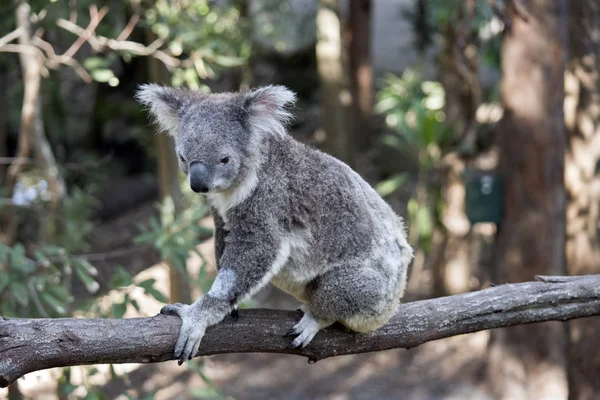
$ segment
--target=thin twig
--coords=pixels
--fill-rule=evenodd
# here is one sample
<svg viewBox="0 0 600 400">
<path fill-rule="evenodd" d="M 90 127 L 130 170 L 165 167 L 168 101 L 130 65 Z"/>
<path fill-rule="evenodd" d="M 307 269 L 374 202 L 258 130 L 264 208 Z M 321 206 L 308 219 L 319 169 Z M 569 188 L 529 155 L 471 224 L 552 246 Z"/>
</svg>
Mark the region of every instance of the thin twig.
<svg viewBox="0 0 600 400">
<path fill-rule="evenodd" d="M 118 41 L 122 41 L 127 39 L 131 34 L 133 30 L 137 24 L 140 18 L 140 14 L 139 13 L 135 13 L 130 19 L 128 23 L 121 33 L 117 36 L 116 40 Z"/>
<path fill-rule="evenodd" d="M 1 38 L 0 39 L 0 47 L 18 38 L 23 32 L 24 31 L 22 27 L 19 27 L 14 30 Z"/>
<path fill-rule="evenodd" d="M 95 4 L 90 7 L 90 22 L 87 27 L 81 35 L 70 47 L 64 54 L 58 58 L 63 62 L 73 57 L 73 56 L 79 49 L 93 34 L 95 30 L 108 11 L 109 10 L 107 6 L 102 7 L 99 12 Z"/>
</svg>

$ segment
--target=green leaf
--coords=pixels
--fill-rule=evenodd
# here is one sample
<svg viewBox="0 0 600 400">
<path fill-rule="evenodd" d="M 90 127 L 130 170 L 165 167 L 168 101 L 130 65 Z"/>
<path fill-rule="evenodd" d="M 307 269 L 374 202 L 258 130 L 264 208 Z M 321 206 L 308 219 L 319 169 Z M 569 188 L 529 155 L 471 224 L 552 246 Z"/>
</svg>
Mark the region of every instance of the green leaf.
<svg viewBox="0 0 600 400">
<path fill-rule="evenodd" d="M 116 303 L 112 305 L 112 310 L 114 318 L 122 318 L 126 311 L 127 307 L 126 301 L 121 303 Z"/>
<path fill-rule="evenodd" d="M 145 280 L 138 283 L 137 282 L 137 286 L 141 287 L 145 289 L 150 288 L 153 286 L 156 281 L 156 279 L 152 278 Z"/>
<path fill-rule="evenodd" d="M 9 255 L 10 251 L 10 248 L 7 246 L 1 243 L 0 244 L 0 263 L 4 264 L 8 262 Z"/>
<path fill-rule="evenodd" d="M 62 256 L 65 254 L 65 250 L 62 248 L 57 246 L 51 245 L 45 245 L 42 250 L 46 255 L 51 256 Z"/>
<path fill-rule="evenodd" d="M 62 384 L 62 389 L 64 393 L 68 395 L 72 393 L 73 391 L 79 387 L 79 385 L 75 385 L 69 382 L 65 382 L 67 383 Z"/>
<path fill-rule="evenodd" d="M 384 197 L 389 195 L 394 192 L 399 188 L 405 183 L 407 179 L 407 175 L 403 173 L 399 173 L 401 174 L 396 174 L 390 178 L 379 183 L 375 187 L 375 189 L 380 196 Z"/>
<path fill-rule="evenodd" d="M 108 68 L 110 63 L 107 59 L 100 57 L 90 57 L 83 61 L 83 67 L 90 71 L 98 69 L 106 69 Z"/>
<path fill-rule="evenodd" d="M 25 247 L 20 243 L 16 243 L 12 249 L 10 256 L 10 260 L 11 268 L 17 271 L 27 274 L 32 273 L 35 269 L 35 265 L 31 261 L 26 258 L 25 253 Z"/>
<path fill-rule="evenodd" d="M 10 275 L 8 272 L 4 271 L 0 271 L 0 294 L 5 290 L 8 285 L 10 281 Z"/>
<path fill-rule="evenodd" d="M 151 231 L 148 231 L 135 236 L 133 240 L 135 244 L 145 244 L 154 243 L 155 233 Z"/>
<path fill-rule="evenodd" d="M 166 297 L 159 291 L 154 288 L 153 286 L 156 281 L 156 280 L 152 278 L 141 282 L 136 285 L 144 289 L 145 293 L 153 297 L 158 301 L 164 303 L 168 301 Z"/>
<path fill-rule="evenodd" d="M 68 290 L 64 285 L 60 284 L 52 284 L 54 285 L 49 285 L 46 287 L 46 291 L 50 293 L 60 301 L 64 303 L 69 303 L 72 301 L 72 297 Z"/>
<path fill-rule="evenodd" d="M 73 265 L 76 273 L 79 278 L 84 284 L 86 288 L 89 292 L 93 294 L 99 289 L 99 285 L 94 279 L 91 275 L 88 269 L 82 261 L 81 259 L 75 259 Z"/>
<path fill-rule="evenodd" d="M 12 282 L 10 285 L 10 289 L 13 295 L 19 304 L 25 307 L 29 304 L 29 298 L 26 286 L 23 284 L 19 282 Z"/>
<path fill-rule="evenodd" d="M 148 289 L 144 289 L 147 294 L 153 297 L 158 301 L 162 303 L 166 303 L 168 300 L 161 292 L 153 288 L 146 288 Z"/>
<path fill-rule="evenodd" d="M 226 56 L 219 55 L 215 55 L 214 58 L 215 63 L 220 65 L 224 67 L 234 67 L 244 65 L 246 61 L 246 59 L 242 57 Z"/>
<path fill-rule="evenodd" d="M 191 388 L 189 391 L 190 396 L 194 398 L 202 399 L 209 398 L 215 398 L 217 395 L 216 391 L 213 388 L 209 387 L 203 387 L 199 388 Z"/>
<path fill-rule="evenodd" d="M 65 314 L 67 311 L 67 306 L 68 304 L 54 297 L 50 292 L 46 291 L 40 293 L 40 299 L 49 306 L 55 311 L 59 314 Z"/>
<path fill-rule="evenodd" d="M 111 278 L 110 285 L 113 288 L 118 288 L 128 286 L 133 283 L 133 278 L 131 274 L 127 270 L 121 266 L 118 266 L 115 272 Z"/>
<path fill-rule="evenodd" d="M 90 72 L 93 80 L 104 83 L 108 82 L 110 79 L 114 77 L 114 74 L 112 70 L 108 69 L 97 69 Z"/>
</svg>

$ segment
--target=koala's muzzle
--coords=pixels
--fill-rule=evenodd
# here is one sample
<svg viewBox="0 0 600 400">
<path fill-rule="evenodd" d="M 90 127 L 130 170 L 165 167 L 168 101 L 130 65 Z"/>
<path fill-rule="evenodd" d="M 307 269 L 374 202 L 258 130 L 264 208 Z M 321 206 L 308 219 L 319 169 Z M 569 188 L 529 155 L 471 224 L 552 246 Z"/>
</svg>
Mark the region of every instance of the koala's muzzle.
<svg viewBox="0 0 600 400">
<path fill-rule="evenodd" d="M 196 193 L 207 193 L 209 190 L 208 184 L 209 182 L 209 172 L 207 167 L 202 163 L 198 162 L 194 162 L 190 164 L 189 171 L 189 181 L 191 189 Z"/>
</svg>

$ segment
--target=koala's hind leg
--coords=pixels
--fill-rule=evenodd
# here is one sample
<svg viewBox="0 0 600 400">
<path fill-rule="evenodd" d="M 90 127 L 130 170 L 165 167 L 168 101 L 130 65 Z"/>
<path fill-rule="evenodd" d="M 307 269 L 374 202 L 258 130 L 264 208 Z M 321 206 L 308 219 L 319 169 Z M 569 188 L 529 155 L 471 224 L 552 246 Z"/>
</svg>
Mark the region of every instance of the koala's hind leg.
<svg viewBox="0 0 600 400">
<path fill-rule="evenodd" d="M 384 268 L 376 268 L 365 266 L 358 267 L 341 267 L 332 269 L 317 278 L 307 286 L 310 307 L 313 314 L 325 319 L 338 321 L 350 329 L 357 332 L 367 332 L 375 330 L 386 323 L 398 307 L 398 289 L 399 281 L 396 274 Z"/>
<path fill-rule="evenodd" d="M 320 318 L 314 315 L 307 304 L 303 304 L 300 309 L 304 314 L 301 320 L 292 328 L 287 332 L 285 336 L 291 336 L 298 335 L 292 342 L 292 347 L 297 348 L 304 347 L 312 340 L 319 330 L 332 324 L 336 321 Z"/>
</svg>

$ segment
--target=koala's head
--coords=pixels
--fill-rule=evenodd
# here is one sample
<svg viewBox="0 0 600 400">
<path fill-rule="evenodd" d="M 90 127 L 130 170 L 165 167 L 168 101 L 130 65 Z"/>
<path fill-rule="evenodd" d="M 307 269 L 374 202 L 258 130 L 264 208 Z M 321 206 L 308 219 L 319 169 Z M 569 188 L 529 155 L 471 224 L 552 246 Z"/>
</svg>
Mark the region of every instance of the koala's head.
<svg viewBox="0 0 600 400">
<path fill-rule="evenodd" d="M 246 92 L 233 93 L 206 94 L 195 91 L 149 84 L 142 85 L 136 95 L 137 99 L 148 107 L 157 124 L 170 135 L 174 137 L 180 167 L 187 176 L 192 190 L 198 193 L 217 193 L 233 189 L 243 181 L 259 161 L 260 145 L 268 135 L 286 135 L 285 125 L 291 116 L 285 107 L 295 100 L 295 94 L 283 86 L 270 86 Z"/>
</svg>

